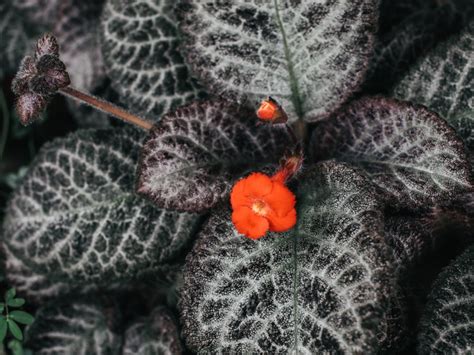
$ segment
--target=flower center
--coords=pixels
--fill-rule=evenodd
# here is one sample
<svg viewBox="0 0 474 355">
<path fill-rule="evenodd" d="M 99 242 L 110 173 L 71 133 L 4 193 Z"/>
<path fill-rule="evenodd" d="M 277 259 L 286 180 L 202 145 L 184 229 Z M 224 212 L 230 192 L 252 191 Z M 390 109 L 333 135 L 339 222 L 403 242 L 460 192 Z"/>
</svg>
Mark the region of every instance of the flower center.
<svg viewBox="0 0 474 355">
<path fill-rule="evenodd" d="M 256 200 L 252 205 L 252 211 L 258 215 L 262 216 L 266 216 L 266 215 L 268 211 L 267 205 L 264 201 L 260 200 Z"/>
</svg>

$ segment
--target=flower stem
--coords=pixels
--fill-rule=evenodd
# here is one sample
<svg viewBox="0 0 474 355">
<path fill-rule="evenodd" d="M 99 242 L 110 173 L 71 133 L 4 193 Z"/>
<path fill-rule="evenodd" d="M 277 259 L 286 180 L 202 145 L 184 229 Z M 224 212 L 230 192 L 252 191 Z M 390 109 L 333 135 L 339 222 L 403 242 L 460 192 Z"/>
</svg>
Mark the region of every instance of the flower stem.
<svg viewBox="0 0 474 355">
<path fill-rule="evenodd" d="M 153 124 L 109 102 L 96 97 L 73 88 L 69 86 L 59 89 L 59 92 L 82 103 L 84 103 L 92 107 L 109 114 L 115 117 L 127 122 L 135 125 L 146 130 L 150 130 Z"/>
<path fill-rule="evenodd" d="M 297 121 L 293 123 L 292 127 L 295 135 L 302 147 L 304 147 L 306 142 L 307 138 L 308 131 L 306 122 L 302 119 L 298 119 Z"/>
</svg>

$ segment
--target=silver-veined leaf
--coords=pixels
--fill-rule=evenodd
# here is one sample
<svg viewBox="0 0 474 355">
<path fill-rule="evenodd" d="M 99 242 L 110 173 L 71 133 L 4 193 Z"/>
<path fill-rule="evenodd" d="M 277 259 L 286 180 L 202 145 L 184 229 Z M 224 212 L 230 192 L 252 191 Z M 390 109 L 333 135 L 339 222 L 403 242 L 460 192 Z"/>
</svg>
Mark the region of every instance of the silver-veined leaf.
<svg viewBox="0 0 474 355">
<path fill-rule="evenodd" d="M 283 105 L 292 121 L 298 117 L 312 122 L 327 117 L 339 107 L 359 86 L 364 76 L 373 47 L 373 38 L 378 17 L 377 0 L 348 0 L 317 2 L 308 0 L 290 1 L 273 0 L 234 2 L 228 1 L 186 1 L 180 9 L 180 27 L 184 35 L 183 49 L 194 73 L 211 93 L 254 107 L 263 99 L 270 95 Z"/>
<path fill-rule="evenodd" d="M 473 352 L 474 344 L 474 247 L 471 247 L 442 272 L 434 284 L 423 316 L 420 325 L 418 337 L 418 353 L 422 355 L 429 354 L 468 354 Z"/>
<path fill-rule="evenodd" d="M 156 269 L 177 257 L 189 243 L 200 219 L 198 215 L 158 209 L 134 194 L 134 177 L 140 146 L 141 131 L 134 129 L 110 129 L 106 130 L 83 130 L 48 144 L 41 149 L 22 183 L 13 195 L 7 209 L 3 229 L 4 240 L 10 253 L 23 262 L 27 267 L 56 281 L 64 281 L 75 285 L 96 283 L 109 284 L 121 280 L 133 280 L 144 270 Z"/>
<path fill-rule="evenodd" d="M 390 299 L 393 291 L 390 279 L 393 273 L 390 258 L 382 237 L 382 208 L 370 183 L 355 171 L 341 164 L 327 162 L 310 169 L 302 176 L 297 194 L 298 208 L 298 222 L 296 227 L 288 232 L 278 234 L 272 233 L 256 241 L 246 238 L 234 229 L 228 208 L 222 208 L 212 214 L 187 259 L 184 271 L 184 281 L 180 291 L 180 307 L 184 338 L 191 350 L 203 353 L 291 353 L 307 354 L 324 353 L 372 353 L 392 340 L 388 336 Z"/>
<path fill-rule="evenodd" d="M 201 211 L 212 207 L 227 197 L 236 177 L 250 170 L 257 170 L 266 164 L 277 163 L 287 148 L 292 147 L 294 140 L 284 125 L 280 127 L 271 127 L 267 125 L 258 125 L 258 120 L 254 112 L 225 101 L 204 101 L 190 104 L 165 115 L 152 129 L 144 144 L 139 166 L 137 190 L 142 195 L 153 200 L 159 207 L 191 211 Z"/>
<path fill-rule="evenodd" d="M 316 160 L 334 158 L 363 168 L 380 190 L 386 193 L 390 203 L 396 206 L 416 209 L 429 207 L 433 204 L 452 198 L 458 193 L 469 191 L 472 187 L 470 179 L 470 168 L 462 142 L 448 124 L 435 113 L 421 106 L 395 100 L 378 97 L 367 97 L 351 103 L 330 120 L 320 123 L 313 132 L 311 140 L 311 155 Z"/>
<path fill-rule="evenodd" d="M 474 22 L 471 22 L 464 32 L 459 35 L 444 42 L 419 61 L 397 85 L 394 90 L 394 96 L 401 99 L 422 104 L 434 111 L 447 120 L 450 125 L 454 127 L 470 149 L 474 149 Z"/>
<path fill-rule="evenodd" d="M 183 350 L 176 322 L 171 314 L 163 307 L 158 307 L 147 317 L 133 323 L 125 332 L 124 338 L 123 355 L 138 355 L 161 354 L 182 354 Z"/>
<path fill-rule="evenodd" d="M 107 64 L 106 68 L 114 89 L 119 93 L 122 101 L 132 110 L 146 116 L 151 120 L 158 121 L 162 115 L 175 108 L 202 96 L 202 91 L 191 77 L 182 56 L 178 50 L 179 40 L 175 15 L 176 0 L 134 0 L 130 1 L 118 0 L 108 0 L 106 4 L 102 18 L 102 50 Z"/>
<path fill-rule="evenodd" d="M 105 306 L 97 302 L 97 298 L 69 299 L 49 304 L 39 309 L 35 316 L 35 322 L 27 329 L 26 338 L 26 346 L 38 355 L 55 354 L 83 354 L 106 355 L 117 355 L 121 354 L 122 335 L 118 332 L 118 328 L 120 319 L 119 310 L 111 306 Z"/>
</svg>

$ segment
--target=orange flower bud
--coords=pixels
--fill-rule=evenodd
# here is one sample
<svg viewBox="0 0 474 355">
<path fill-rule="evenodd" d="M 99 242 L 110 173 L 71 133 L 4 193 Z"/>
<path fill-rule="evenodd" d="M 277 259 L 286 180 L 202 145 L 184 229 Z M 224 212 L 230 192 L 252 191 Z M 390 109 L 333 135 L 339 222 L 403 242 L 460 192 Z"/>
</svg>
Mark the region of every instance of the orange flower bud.
<svg viewBox="0 0 474 355">
<path fill-rule="evenodd" d="M 286 123 L 288 119 L 287 115 L 279 104 L 273 99 L 270 97 L 267 99 L 262 101 L 261 105 L 257 111 L 257 116 L 259 119 L 273 123 Z"/>
</svg>

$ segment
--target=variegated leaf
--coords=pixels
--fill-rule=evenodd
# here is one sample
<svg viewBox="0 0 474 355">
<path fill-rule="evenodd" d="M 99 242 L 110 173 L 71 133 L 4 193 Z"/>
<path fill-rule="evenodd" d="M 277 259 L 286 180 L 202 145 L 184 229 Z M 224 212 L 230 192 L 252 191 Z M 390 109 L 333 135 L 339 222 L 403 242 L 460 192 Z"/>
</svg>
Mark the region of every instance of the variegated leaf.
<svg viewBox="0 0 474 355">
<path fill-rule="evenodd" d="M 187 259 L 184 271 L 184 281 L 181 291 L 180 307 L 184 338 L 191 350 L 201 353 L 287 353 L 310 354 L 335 353 L 373 353 L 392 339 L 387 337 L 388 318 L 392 289 L 390 280 L 393 274 L 388 251 L 381 235 L 382 225 L 382 208 L 369 182 L 355 171 L 341 164 L 325 162 L 307 171 L 301 178 L 298 193 L 298 225 L 291 231 L 279 234 L 272 233 L 256 241 L 238 234 L 232 224 L 229 211 L 226 207 L 215 212 L 205 226 Z"/>
<path fill-rule="evenodd" d="M 320 123 L 313 132 L 311 140 L 311 153 L 314 160 L 334 158 L 362 167 L 372 180 L 387 196 L 389 203 L 398 207 L 419 208 L 427 208 L 431 205 L 452 198 L 458 193 L 472 189 L 469 166 L 462 142 L 448 124 L 436 114 L 421 106 L 379 97 L 368 97 L 354 102 L 339 112 L 333 119 Z"/>
<path fill-rule="evenodd" d="M 474 350 L 474 247 L 471 247 L 442 272 L 438 279 L 434 284 L 419 328 L 417 353 L 421 355 L 430 354 L 471 354 Z"/>
<path fill-rule="evenodd" d="M 437 113 L 448 121 L 465 141 L 470 149 L 474 149 L 474 21 L 461 35 L 451 38 L 431 52 L 416 65 L 398 84 L 394 90 L 394 96 L 401 99 L 418 103 L 426 106 Z"/>
<path fill-rule="evenodd" d="M 254 0 L 243 2 L 221 1 L 208 1 L 202 2 L 186 1 L 181 10 L 180 26 L 184 34 L 184 50 L 193 72 L 205 85 L 210 92 L 252 107 L 270 95 L 283 105 L 293 121 L 297 118 L 313 121 L 327 117 L 339 107 L 359 86 L 364 76 L 373 47 L 373 37 L 377 20 L 377 0 L 309 1 Z"/>
<path fill-rule="evenodd" d="M 84 130 L 45 145 L 38 154 L 23 182 L 13 195 L 8 206 L 3 227 L 4 238 L 10 252 L 28 267 L 56 281 L 72 282 L 76 285 L 96 283 L 111 285 L 114 281 L 135 279 L 143 270 L 156 268 L 178 256 L 189 243 L 199 220 L 199 215 L 160 210 L 134 194 L 134 175 L 140 147 L 139 143 L 142 132 L 135 129 L 110 129 L 106 130 Z"/>
<path fill-rule="evenodd" d="M 162 307 L 157 307 L 149 316 L 134 323 L 126 330 L 124 337 L 123 355 L 144 355 L 161 354 L 178 355 L 183 353 L 183 350 L 176 322 L 170 312 Z"/>
<path fill-rule="evenodd" d="M 22 15 L 29 24 L 47 29 L 51 29 L 54 25 L 54 23 L 57 19 L 59 13 L 61 9 L 61 3 L 65 0 L 6 0 L 11 1 L 12 5 L 17 9 L 21 11 Z"/>
<path fill-rule="evenodd" d="M 202 95 L 202 91 L 190 76 L 186 65 L 178 49 L 179 39 L 175 14 L 176 1 L 170 0 L 108 0 L 102 18 L 102 47 L 107 66 L 107 71 L 115 90 L 120 94 L 121 98 L 130 109 L 146 116 L 151 120 L 157 121 L 167 112 Z"/>
<path fill-rule="evenodd" d="M 375 52 L 370 64 L 367 82 L 365 83 L 366 89 L 376 93 L 389 92 L 393 87 L 415 62 L 438 43 L 459 32 L 474 16 L 474 2 L 470 0 L 381 0 L 380 25 L 375 46 Z"/>
<path fill-rule="evenodd" d="M 184 106 L 166 115 L 154 126 L 144 144 L 138 171 L 138 192 L 156 203 L 159 207 L 191 211 L 201 211 L 212 207 L 227 197 L 235 178 L 251 169 L 256 170 L 269 163 L 277 163 L 284 153 L 286 148 L 291 148 L 294 142 L 286 127 L 271 127 L 259 124 L 254 112 L 225 101 L 205 101 Z"/>
<path fill-rule="evenodd" d="M 122 335 L 118 332 L 120 318 L 119 311 L 114 307 L 101 305 L 96 298 L 72 299 L 56 302 L 39 309 L 35 316 L 35 322 L 27 329 L 26 338 L 26 346 L 38 355 L 67 354 L 120 355 L 121 351 Z"/>
</svg>

